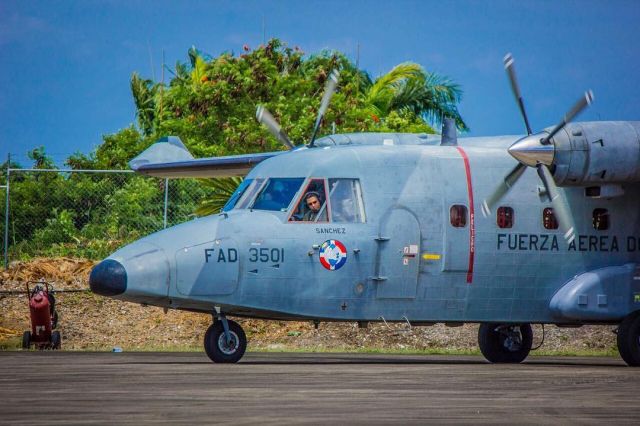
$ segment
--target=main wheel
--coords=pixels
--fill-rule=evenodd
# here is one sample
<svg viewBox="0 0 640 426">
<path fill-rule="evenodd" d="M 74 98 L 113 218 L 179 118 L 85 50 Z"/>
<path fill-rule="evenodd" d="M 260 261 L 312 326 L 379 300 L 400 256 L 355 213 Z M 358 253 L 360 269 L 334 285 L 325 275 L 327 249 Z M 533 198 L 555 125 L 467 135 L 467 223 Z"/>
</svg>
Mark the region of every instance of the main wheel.
<svg viewBox="0 0 640 426">
<path fill-rule="evenodd" d="M 61 335 L 59 331 L 53 331 L 51 335 L 51 348 L 55 350 L 60 349 L 61 347 Z"/>
<path fill-rule="evenodd" d="M 22 349 L 28 350 L 29 348 L 30 350 L 31 340 L 31 333 L 30 331 L 26 331 L 23 333 L 22 342 Z"/>
<path fill-rule="evenodd" d="M 479 328 L 478 335 L 478 341 L 481 352 L 487 360 L 493 363 L 521 363 L 528 355 L 532 346 L 533 336 L 532 329 L 530 324 L 506 324 L 482 323 Z"/>
<path fill-rule="evenodd" d="M 617 336 L 617 344 L 619 352 L 623 360 L 630 366 L 640 366 L 640 310 L 627 316 L 618 327 Z"/>
<path fill-rule="evenodd" d="M 229 331 L 231 336 L 230 342 L 228 342 L 225 334 L 223 325 L 221 321 L 217 321 L 208 328 L 204 338 L 204 344 L 205 352 L 212 361 L 218 363 L 233 363 L 237 362 L 241 359 L 245 352 L 247 343 L 246 336 L 241 326 L 234 321 L 228 320 Z"/>
</svg>

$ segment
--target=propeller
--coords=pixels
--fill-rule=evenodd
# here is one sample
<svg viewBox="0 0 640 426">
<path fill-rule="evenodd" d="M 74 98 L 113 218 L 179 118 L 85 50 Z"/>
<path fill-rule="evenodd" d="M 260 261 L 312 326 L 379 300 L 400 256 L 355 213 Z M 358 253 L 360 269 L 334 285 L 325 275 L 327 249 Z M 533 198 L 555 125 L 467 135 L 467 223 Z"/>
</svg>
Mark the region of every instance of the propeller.
<svg viewBox="0 0 640 426">
<path fill-rule="evenodd" d="M 488 198 L 484 200 L 481 207 L 483 215 L 486 217 L 490 216 L 492 208 L 497 204 L 524 172 L 526 170 L 526 166 L 519 162 L 506 176 L 493 193 Z"/>
<path fill-rule="evenodd" d="M 313 148 L 316 135 L 328 106 L 331 99 L 336 89 L 338 83 L 339 75 L 339 71 L 334 69 L 331 73 L 325 85 L 325 90 L 321 102 L 317 117 L 311 137 L 309 146 Z"/>
<path fill-rule="evenodd" d="M 256 113 L 256 117 L 257 121 L 265 126 L 270 132 L 274 136 L 290 150 L 294 148 L 294 145 L 286 134 L 281 127 L 277 121 L 268 110 L 261 105 L 258 105 Z"/>
<path fill-rule="evenodd" d="M 329 76 L 325 85 L 325 88 L 321 103 L 310 140 L 309 147 L 314 147 L 315 139 L 325 113 L 328 108 L 331 99 L 337 87 L 339 79 L 339 70 L 333 70 Z M 265 126 L 273 136 L 277 138 L 282 143 L 290 150 L 295 148 L 293 143 L 270 112 L 264 106 L 258 105 L 256 112 L 256 117 L 257 121 Z"/>
<path fill-rule="evenodd" d="M 567 243 L 571 243 L 575 238 L 575 227 L 574 222 L 564 198 L 560 196 L 557 187 L 549 169 L 546 165 L 539 163 L 536 167 L 539 176 L 545 188 L 547 196 L 553 207 L 555 215 L 558 221 L 559 227 L 564 233 L 564 237 Z"/>
<path fill-rule="evenodd" d="M 553 137 L 559 131 L 585 108 L 591 104 L 594 98 L 592 90 L 587 90 L 583 97 L 579 99 L 576 103 L 571 109 L 556 126 L 545 138 L 539 142 L 543 145 L 548 145 Z"/>
<path fill-rule="evenodd" d="M 517 102 L 527 130 L 527 135 L 531 135 L 532 133 L 524 105 L 523 99 L 521 93 L 517 80 L 515 71 L 514 60 L 513 56 L 509 53 L 507 53 L 503 60 L 506 72 L 507 72 L 511 86 L 513 92 Z"/>
<path fill-rule="evenodd" d="M 546 191 L 548 197 L 553 207 L 560 226 L 564 233 L 565 240 L 570 243 L 575 237 L 575 226 L 566 201 L 560 194 L 548 166 L 552 164 L 553 158 L 553 148 L 547 147 L 552 144 L 552 138 L 590 104 L 593 100 L 593 91 L 587 91 L 552 130 L 549 134 L 540 133 L 533 135 L 530 127 L 523 100 L 516 76 L 513 55 L 507 54 L 504 59 L 505 68 L 515 97 L 522 115 L 527 132 L 527 136 L 517 141 L 508 150 L 519 162 L 506 176 L 494 191 L 482 204 L 483 216 L 488 217 L 495 206 L 515 184 L 525 171 L 527 165 L 535 166 Z"/>
</svg>

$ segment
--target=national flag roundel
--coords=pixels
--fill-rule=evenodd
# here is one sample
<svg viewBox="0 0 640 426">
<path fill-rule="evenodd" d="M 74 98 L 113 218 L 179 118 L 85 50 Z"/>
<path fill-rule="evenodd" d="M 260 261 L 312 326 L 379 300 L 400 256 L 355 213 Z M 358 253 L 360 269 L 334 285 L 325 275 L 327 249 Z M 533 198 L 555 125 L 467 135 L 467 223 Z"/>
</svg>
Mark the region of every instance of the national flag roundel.
<svg viewBox="0 0 640 426">
<path fill-rule="evenodd" d="M 336 270 L 341 268 L 346 263 L 347 257 L 347 250 L 343 243 L 337 240 L 327 240 L 322 245 L 319 252 L 319 259 L 322 266 L 329 270 Z"/>
</svg>

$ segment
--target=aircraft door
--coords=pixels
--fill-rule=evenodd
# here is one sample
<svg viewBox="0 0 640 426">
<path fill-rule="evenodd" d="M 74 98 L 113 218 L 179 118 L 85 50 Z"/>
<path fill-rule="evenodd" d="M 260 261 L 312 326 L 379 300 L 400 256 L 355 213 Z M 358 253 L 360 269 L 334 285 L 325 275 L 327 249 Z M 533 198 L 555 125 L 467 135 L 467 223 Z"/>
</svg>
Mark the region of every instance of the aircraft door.
<svg viewBox="0 0 640 426">
<path fill-rule="evenodd" d="M 442 203 L 442 209 L 444 230 L 443 237 L 444 249 L 442 267 L 442 271 L 449 272 L 471 272 L 474 248 L 472 244 L 475 232 L 474 225 L 474 213 L 469 186 L 465 177 L 467 172 L 462 159 L 448 160 L 443 165 L 443 170 L 448 170 L 451 176 L 459 176 L 455 179 L 450 179 L 444 187 Z"/>
<path fill-rule="evenodd" d="M 393 208 L 382 221 L 379 234 L 376 239 L 377 249 L 373 281 L 377 283 L 376 298 L 415 298 L 418 280 L 421 236 L 419 224 L 414 214 L 405 208 Z"/>
<path fill-rule="evenodd" d="M 238 284 L 239 270 L 239 253 L 237 244 L 232 238 L 224 238 L 184 248 L 177 251 L 175 256 L 177 268 L 176 275 L 176 285 L 178 293 L 183 296 L 204 297 L 209 296 L 228 295 L 234 293 Z"/>
</svg>

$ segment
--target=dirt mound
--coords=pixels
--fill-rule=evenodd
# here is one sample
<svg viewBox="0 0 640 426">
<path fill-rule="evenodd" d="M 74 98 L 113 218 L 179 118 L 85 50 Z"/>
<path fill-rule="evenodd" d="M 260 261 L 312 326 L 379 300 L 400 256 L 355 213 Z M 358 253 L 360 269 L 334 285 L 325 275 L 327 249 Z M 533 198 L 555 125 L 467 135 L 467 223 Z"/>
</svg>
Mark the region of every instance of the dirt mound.
<svg viewBox="0 0 640 426">
<path fill-rule="evenodd" d="M 57 291 L 57 307 L 60 315 L 59 328 L 63 336 L 63 348 L 77 350 L 109 350 L 117 346 L 127 350 L 201 350 L 203 335 L 212 320 L 209 315 L 171 310 L 165 314 L 162 309 L 121 302 L 95 295 L 88 290 L 88 277 L 94 262 L 78 259 L 59 258 L 55 259 L 37 259 L 27 262 L 14 262 L 7 271 L 0 274 L 0 348 L 18 347 L 22 332 L 30 328 L 25 282 L 47 280 Z M 310 322 L 283 322 L 239 319 L 248 336 L 250 349 L 283 350 L 315 349 L 320 350 L 441 350 L 472 351 L 477 349 L 476 343 L 477 325 L 471 324 L 454 328 L 439 324 L 432 327 L 410 327 L 406 324 L 371 324 L 365 329 L 360 329 L 353 323 L 322 323 L 317 331 Z M 611 331 L 612 327 L 586 326 L 579 329 L 561 329 L 554 326 L 546 326 L 544 350 L 551 351 L 588 352 L 615 351 L 615 336 Z M 534 346 L 540 342 L 541 326 L 535 326 Z"/>
</svg>

